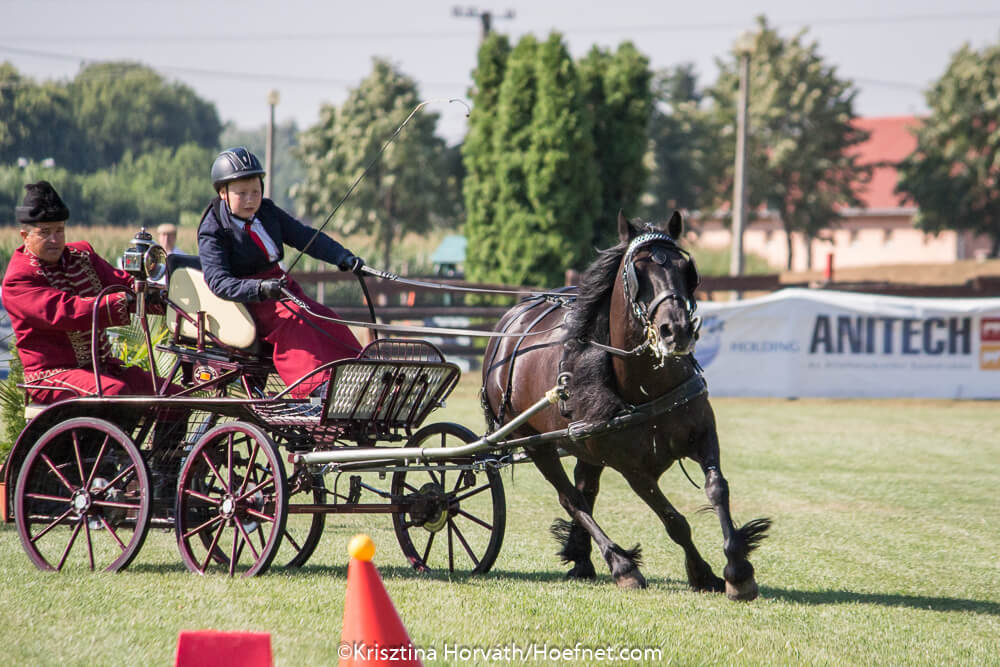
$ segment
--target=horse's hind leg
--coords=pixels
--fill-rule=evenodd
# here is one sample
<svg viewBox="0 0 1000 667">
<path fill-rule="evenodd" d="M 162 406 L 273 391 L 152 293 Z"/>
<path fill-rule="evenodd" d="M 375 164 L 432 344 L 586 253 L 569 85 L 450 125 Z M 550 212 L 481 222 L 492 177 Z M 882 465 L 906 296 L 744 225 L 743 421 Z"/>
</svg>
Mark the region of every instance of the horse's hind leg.
<svg viewBox="0 0 1000 667">
<path fill-rule="evenodd" d="M 533 462 L 542 474 L 557 491 L 560 503 L 573 520 L 573 526 L 579 526 L 597 545 L 600 552 L 608 564 L 612 576 L 619 587 L 628 588 L 646 588 L 646 582 L 638 567 L 640 558 L 640 551 L 638 547 L 626 551 L 610 539 L 592 517 L 590 505 L 584 493 L 573 485 L 566 474 L 554 449 L 550 447 L 532 449 L 531 454 Z M 589 563 L 589 540 L 586 559 Z M 573 535 L 572 527 L 568 534 Z"/>
<path fill-rule="evenodd" d="M 557 519 L 552 528 L 552 533 L 563 546 L 559 553 L 564 563 L 570 563 L 574 565 L 567 574 L 567 578 L 586 579 L 595 579 L 596 573 L 591 558 L 591 536 L 578 521 L 569 522 Z M 599 489 L 599 481 L 604 468 L 578 460 L 574 470 L 576 489 L 582 493 L 592 515 Z"/>
<path fill-rule="evenodd" d="M 624 476 L 631 487 L 659 517 L 671 539 L 685 551 L 685 565 L 689 584 L 694 591 L 721 592 L 725 589 L 725 582 L 714 574 L 711 567 L 702 557 L 692 541 L 690 525 L 684 516 L 678 512 L 661 491 L 656 479 L 644 474 L 633 472 Z"/>
</svg>

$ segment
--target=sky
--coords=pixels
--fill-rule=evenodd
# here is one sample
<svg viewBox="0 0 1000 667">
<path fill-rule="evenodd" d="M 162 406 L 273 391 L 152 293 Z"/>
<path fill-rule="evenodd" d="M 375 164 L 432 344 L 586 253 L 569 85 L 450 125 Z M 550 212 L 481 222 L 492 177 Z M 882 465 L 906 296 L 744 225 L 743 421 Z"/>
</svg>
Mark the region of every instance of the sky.
<svg viewBox="0 0 1000 667">
<path fill-rule="evenodd" d="M 762 15 L 786 38 L 805 28 L 824 60 L 858 88 L 854 111 L 860 116 L 894 116 L 926 113 L 925 89 L 945 71 L 951 55 L 966 42 L 977 49 L 1000 42 L 1000 0 L 841 0 L 836 3 L 809 3 L 798 0 L 719 0 L 513 1 L 479 5 L 439 0 L 356 0 L 351 2 L 290 0 L 0 0 L 0 58 L 36 80 L 70 80 L 87 61 L 128 60 L 149 65 L 171 80 L 180 81 L 217 106 L 221 119 L 243 128 L 261 127 L 268 119 L 268 92 L 276 89 L 281 97 L 274 111 L 279 122 L 294 120 L 301 130 L 317 122 L 322 104 L 340 104 L 371 70 L 372 57 L 385 57 L 418 82 L 422 99 L 442 99 L 428 106 L 439 114 L 438 133 L 454 144 L 465 134 L 465 107 L 444 101 L 451 98 L 467 99 L 480 35 L 479 12 L 492 12 L 494 29 L 509 34 L 514 41 L 527 32 L 543 38 L 555 29 L 563 34 L 574 57 L 582 56 L 594 45 L 612 49 L 630 39 L 656 69 L 692 62 L 701 87 L 713 84 L 717 74 L 716 58 L 728 59 L 733 42 Z"/>
</svg>

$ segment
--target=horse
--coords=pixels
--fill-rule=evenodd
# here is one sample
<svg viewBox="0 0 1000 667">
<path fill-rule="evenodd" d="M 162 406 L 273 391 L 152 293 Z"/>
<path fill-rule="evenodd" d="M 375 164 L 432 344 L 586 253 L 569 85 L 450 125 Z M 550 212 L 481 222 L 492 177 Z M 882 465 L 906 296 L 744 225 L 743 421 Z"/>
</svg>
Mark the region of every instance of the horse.
<svg viewBox="0 0 1000 667">
<path fill-rule="evenodd" d="M 526 334 L 491 338 L 484 354 L 482 400 L 490 431 L 513 418 L 540 399 L 556 380 L 565 393 L 559 407 L 542 410 L 513 433 L 518 437 L 566 431 L 557 441 L 523 445 L 535 466 L 555 490 L 571 521 L 557 519 L 550 530 L 561 544 L 561 561 L 572 565 L 567 578 L 590 580 L 597 576 L 591 558 L 591 539 L 596 544 L 618 587 L 645 588 L 639 545 L 626 550 L 610 539 L 592 517 L 602 471 L 609 466 L 621 474 L 635 493 L 655 512 L 669 535 L 684 550 L 687 579 L 692 590 L 725 593 L 732 600 L 754 600 L 759 592 L 749 555 L 766 537 L 772 521 L 760 517 L 737 529 L 730 514 L 728 484 L 722 473 L 716 423 L 701 370 L 693 355 L 701 319 L 695 316 L 695 290 L 700 280 L 693 258 L 677 244 L 684 226 L 676 210 L 665 227 L 618 215 L 619 244 L 601 252 L 581 276 L 575 296 L 545 295 L 524 301 L 505 312 L 494 331 Z M 698 463 L 703 471 L 705 493 L 721 524 L 727 561 L 720 579 L 694 546 L 689 524 L 661 491 L 657 480 L 674 462 L 686 457 Z M 558 447 L 576 458 L 573 483 L 563 468 Z"/>
</svg>

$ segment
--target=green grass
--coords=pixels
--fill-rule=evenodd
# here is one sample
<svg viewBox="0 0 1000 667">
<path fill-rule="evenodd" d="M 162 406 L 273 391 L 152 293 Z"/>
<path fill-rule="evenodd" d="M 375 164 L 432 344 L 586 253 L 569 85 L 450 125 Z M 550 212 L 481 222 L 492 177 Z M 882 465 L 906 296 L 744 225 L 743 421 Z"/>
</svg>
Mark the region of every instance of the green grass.
<svg viewBox="0 0 1000 667">
<path fill-rule="evenodd" d="M 0 634 L 6 664 L 111 665 L 170 664 L 182 628 L 270 631 L 277 665 L 334 664 L 344 608 L 347 540 L 356 532 L 369 532 L 379 547 L 374 561 L 415 644 L 437 652 L 436 664 L 458 663 L 444 658 L 445 647 L 613 646 L 662 648 L 661 664 L 997 664 L 1000 645 L 1000 533 L 996 526 L 1000 480 L 1000 415 L 996 403 L 927 401 L 715 400 L 734 513 L 740 522 L 765 515 L 774 519 L 773 533 L 754 556 L 762 597 L 749 604 L 687 590 L 680 550 L 670 542 L 655 518 L 612 471 L 605 475 L 595 517 L 624 547 L 642 542 L 648 590 L 618 591 L 600 561 L 597 583 L 566 582 L 547 529 L 560 512 L 554 493 L 528 464 L 504 471 L 508 518 L 505 545 L 491 574 L 476 578 L 418 575 L 405 566 L 387 516 L 331 517 L 318 551 L 302 571 L 273 570 L 253 581 L 189 574 L 181 565 L 171 533 L 154 531 L 131 568 L 120 574 L 47 574 L 36 571 L 22 552 L 13 524 L 0 527 L 0 601 L 7 617 Z M 690 519 L 696 544 L 718 573 L 724 563 L 717 519 L 700 511 L 706 497 L 673 468 L 660 480 L 670 499 Z M 436 421 L 455 421 L 482 431 L 474 377 L 469 376 Z"/>
</svg>

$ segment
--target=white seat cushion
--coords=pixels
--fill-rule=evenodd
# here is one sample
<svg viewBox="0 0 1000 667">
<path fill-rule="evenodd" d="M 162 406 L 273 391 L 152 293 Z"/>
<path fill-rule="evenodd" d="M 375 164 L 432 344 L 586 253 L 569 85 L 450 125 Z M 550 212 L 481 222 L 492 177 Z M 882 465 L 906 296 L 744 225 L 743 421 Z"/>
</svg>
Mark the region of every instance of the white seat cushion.
<svg viewBox="0 0 1000 667">
<path fill-rule="evenodd" d="M 196 320 L 198 311 L 205 311 L 206 329 L 226 345 L 243 350 L 250 348 L 256 341 L 256 328 L 252 316 L 244 304 L 225 300 L 212 293 L 204 279 L 201 271 L 190 267 L 178 266 L 170 274 L 168 290 L 168 298 Z M 171 333 L 175 334 L 180 318 L 180 336 L 192 340 L 197 338 L 197 325 L 168 312 L 167 321 Z"/>
</svg>

